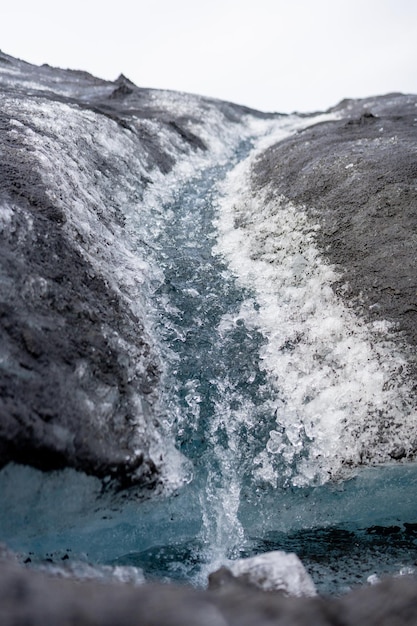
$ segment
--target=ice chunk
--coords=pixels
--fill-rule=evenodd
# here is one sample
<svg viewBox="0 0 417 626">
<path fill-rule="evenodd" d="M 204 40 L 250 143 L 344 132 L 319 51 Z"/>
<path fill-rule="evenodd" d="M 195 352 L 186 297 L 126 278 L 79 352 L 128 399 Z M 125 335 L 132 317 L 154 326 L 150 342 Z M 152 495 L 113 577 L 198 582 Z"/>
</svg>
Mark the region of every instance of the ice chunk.
<svg viewBox="0 0 417 626">
<path fill-rule="evenodd" d="M 218 586 L 230 574 L 237 580 L 265 591 L 280 591 L 289 596 L 315 596 L 317 592 L 312 579 L 296 554 L 282 551 L 272 551 L 254 557 L 229 561 L 226 566 L 215 572 L 210 577 L 210 586 Z"/>
</svg>

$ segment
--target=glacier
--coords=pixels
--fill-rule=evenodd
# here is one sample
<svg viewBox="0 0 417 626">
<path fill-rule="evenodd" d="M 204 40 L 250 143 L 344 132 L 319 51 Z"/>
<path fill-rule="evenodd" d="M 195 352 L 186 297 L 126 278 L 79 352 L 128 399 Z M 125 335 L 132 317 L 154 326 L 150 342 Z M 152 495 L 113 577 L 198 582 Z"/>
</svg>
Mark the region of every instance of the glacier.
<svg viewBox="0 0 417 626">
<path fill-rule="evenodd" d="M 298 554 L 320 593 L 343 593 L 378 576 L 414 572 L 416 555 L 415 456 L 417 450 L 414 341 L 415 289 L 413 264 L 415 177 L 415 96 L 393 94 L 363 101 L 346 101 L 326 113 L 299 115 L 268 114 L 199 96 L 138 88 L 122 75 L 113 84 L 81 72 L 34 66 L 0 53 L 0 286 L 1 349 L 0 440 L 0 537 L 28 567 L 87 577 L 85 573 L 136 581 L 186 582 L 204 588 L 209 573 L 234 560 L 283 549 Z M 363 233 L 367 256 L 345 251 Z"/>
</svg>

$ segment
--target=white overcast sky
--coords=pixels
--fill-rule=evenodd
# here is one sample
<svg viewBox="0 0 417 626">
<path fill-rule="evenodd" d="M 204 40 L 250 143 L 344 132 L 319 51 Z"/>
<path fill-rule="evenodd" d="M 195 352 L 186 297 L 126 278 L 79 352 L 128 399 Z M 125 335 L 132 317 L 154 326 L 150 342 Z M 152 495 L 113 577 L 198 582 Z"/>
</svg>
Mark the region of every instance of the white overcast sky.
<svg viewBox="0 0 417 626">
<path fill-rule="evenodd" d="M 35 64 L 47 63 L 60 67 L 86 70 L 100 77 L 113 80 L 122 72 L 139 86 L 187 91 L 228 100 L 263 110 L 280 112 L 324 110 L 346 97 L 362 97 L 396 91 L 417 94 L 417 0 L 111 0 L 0 0 L 0 50 Z"/>
</svg>

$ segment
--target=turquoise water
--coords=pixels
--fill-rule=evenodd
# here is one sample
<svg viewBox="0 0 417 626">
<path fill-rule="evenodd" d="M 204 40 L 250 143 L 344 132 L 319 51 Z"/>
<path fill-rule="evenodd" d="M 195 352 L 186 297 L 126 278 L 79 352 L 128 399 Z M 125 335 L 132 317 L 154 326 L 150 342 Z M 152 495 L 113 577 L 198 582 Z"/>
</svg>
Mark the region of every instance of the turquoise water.
<svg viewBox="0 0 417 626">
<path fill-rule="evenodd" d="M 211 569 L 215 547 L 209 544 L 197 487 L 194 483 L 170 497 L 138 502 L 133 491 L 120 494 L 102 493 L 99 481 L 70 470 L 52 472 L 48 476 L 27 467 L 10 466 L 0 472 L 0 490 L 9 506 L 1 508 L 0 521 L 2 540 L 20 555 L 21 562 L 31 558 L 31 565 L 85 563 L 130 566 L 142 569 L 147 579 L 187 582 L 198 585 L 205 585 L 205 574 Z M 266 551 L 280 549 L 298 553 L 321 593 L 341 593 L 358 584 L 364 584 L 371 575 L 399 574 L 402 570 L 413 571 L 417 561 L 417 529 L 415 511 L 415 496 L 417 485 L 417 468 L 413 465 L 393 466 L 362 470 L 355 478 L 343 483 L 306 489 L 256 490 L 250 494 L 242 494 L 238 517 L 244 532 L 242 541 L 235 546 L 236 536 L 229 536 L 228 546 L 223 546 L 224 555 L 232 558 L 249 556 Z"/>
</svg>

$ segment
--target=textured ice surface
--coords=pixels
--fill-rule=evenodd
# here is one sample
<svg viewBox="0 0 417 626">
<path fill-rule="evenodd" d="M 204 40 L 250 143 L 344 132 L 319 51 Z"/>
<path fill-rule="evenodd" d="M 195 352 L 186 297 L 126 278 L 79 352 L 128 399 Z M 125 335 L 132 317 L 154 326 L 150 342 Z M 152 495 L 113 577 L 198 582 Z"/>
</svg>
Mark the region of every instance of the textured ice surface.
<svg viewBox="0 0 417 626">
<path fill-rule="evenodd" d="M 175 448 L 164 401 L 155 386 L 163 356 L 154 327 L 153 294 L 164 281 L 164 269 L 152 253 L 152 245 L 158 246 L 157 235 L 172 217 L 166 204 L 179 188 L 205 168 L 225 163 L 243 137 L 250 135 L 249 123 L 228 122 L 226 115 L 217 107 L 196 97 L 166 92 L 146 93 L 144 109 L 158 107 L 158 114 L 130 115 L 129 126 L 121 124 L 110 115 L 104 115 L 71 102 L 53 101 L 42 92 L 31 99 L 7 90 L 0 95 L 8 143 L 15 159 L 26 161 L 30 170 L 29 193 L 42 192 L 42 197 L 34 199 L 61 224 L 60 233 L 89 268 L 88 280 L 99 281 L 115 294 L 119 306 L 130 320 L 136 320 L 138 343 L 113 326 L 102 323 L 98 331 L 111 354 L 119 354 L 118 367 L 124 371 L 125 397 L 129 394 L 128 427 L 131 431 L 125 452 L 131 462 L 140 461 L 145 441 L 153 465 L 157 467 L 168 491 L 187 481 L 189 472 Z M 96 430 L 105 434 L 109 426 L 116 430 L 124 419 L 121 394 L 117 384 L 97 383 L 93 367 L 87 358 L 78 358 L 67 374 L 69 388 L 73 385 L 80 412 L 89 416 L 85 421 L 95 425 Z M 74 435 L 65 423 L 46 427 L 52 440 L 62 449 L 74 448 Z M 48 278 L 41 276 L 27 276 L 27 288 L 34 299 L 49 296 L 53 286 Z M 2 200 L 0 222 L 5 229 L 13 216 L 27 215 L 10 200 Z M 29 237 L 34 227 L 29 218 L 24 225 L 22 216 L 19 225 L 21 238 Z M 64 85 L 59 82 L 47 88 L 56 93 Z M 38 184 L 34 192 L 30 187 L 32 178 Z M 21 89 L 17 71 L 15 87 Z M 4 362 L 9 358 L 5 349 Z M 196 150 L 193 141 L 201 148 Z"/>
<path fill-rule="evenodd" d="M 252 192 L 250 182 L 251 158 L 228 175 L 219 203 L 218 220 L 219 240 L 217 251 L 224 254 L 240 285 L 252 291 L 253 297 L 243 302 L 236 318 L 225 317 L 222 322 L 223 331 L 234 326 L 237 320 L 262 333 L 266 340 L 260 351 L 261 363 L 271 389 L 271 411 L 275 413 L 275 426 L 270 429 L 268 442 L 255 460 L 260 478 L 275 484 L 309 485 L 345 475 L 345 469 L 365 463 L 388 462 L 400 447 L 407 455 L 414 452 L 417 417 L 411 400 L 410 385 L 403 378 L 405 360 L 390 340 L 388 323 L 366 324 L 335 295 L 331 285 L 338 278 L 335 268 L 323 261 L 315 242 L 315 226 L 302 209 L 269 192 Z"/>
</svg>

